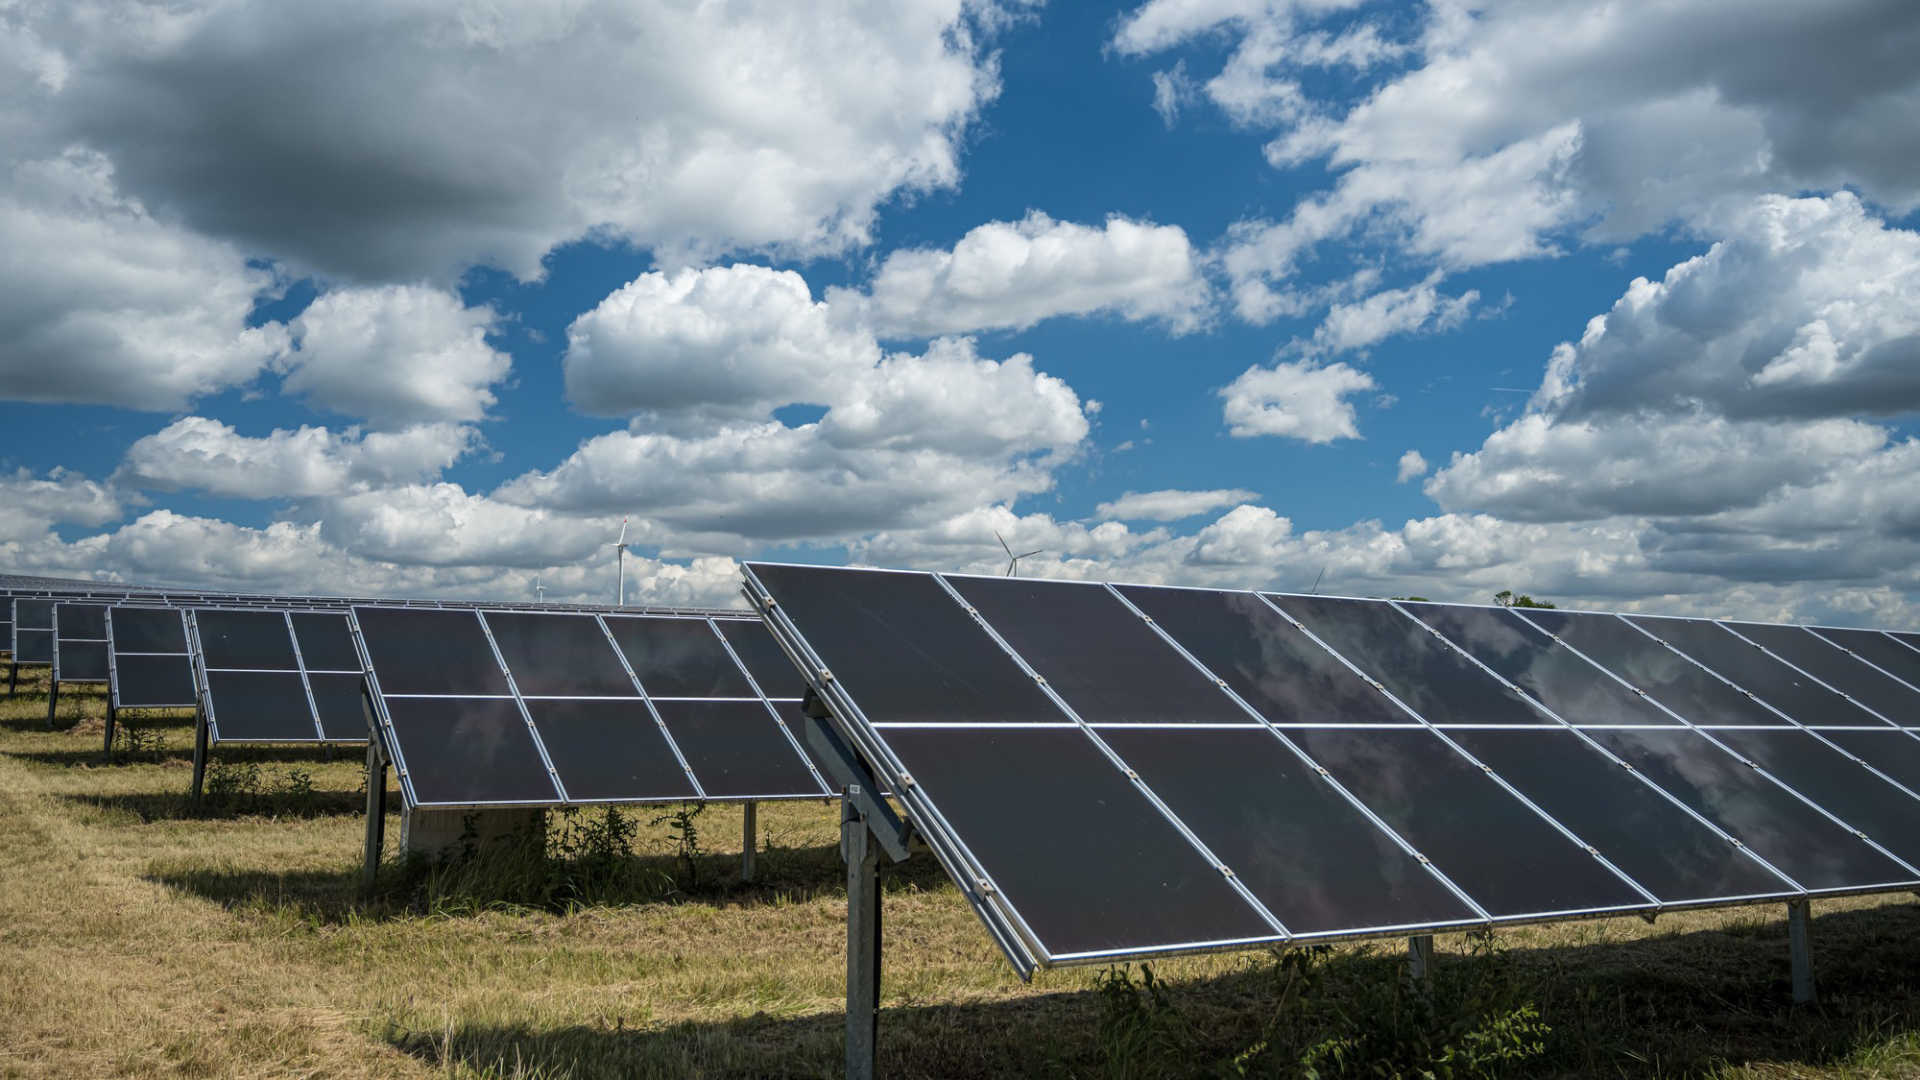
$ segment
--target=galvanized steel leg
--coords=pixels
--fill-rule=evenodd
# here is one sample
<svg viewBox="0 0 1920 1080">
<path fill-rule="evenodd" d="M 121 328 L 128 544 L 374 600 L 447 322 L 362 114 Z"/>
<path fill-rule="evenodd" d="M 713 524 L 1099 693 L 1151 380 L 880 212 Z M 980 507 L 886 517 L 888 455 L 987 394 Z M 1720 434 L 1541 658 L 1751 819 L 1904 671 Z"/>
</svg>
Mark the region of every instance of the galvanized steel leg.
<svg viewBox="0 0 1920 1080">
<path fill-rule="evenodd" d="M 111 754 L 117 719 L 117 711 L 109 695 L 106 713 L 102 757 L 104 761 L 111 761 Z"/>
<path fill-rule="evenodd" d="M 741 877 L 743 882 L 752 882 L 755 876 L 756 866 L 757 840 L 756 803 L 747 801 L 744 805 L 743 838 L 743 846 L 741 866 Z"/>
<path fill-rule="evenodd" d="M 47 727 L 51 730 L 55 725 L 55 714 L 59 693 L 59 686 L 58 681 L 50 678 L 49 685 L 47 720 Z"/>
<path fill-rule="evenodd" d="M 1809 925 L 1810 901 L 1799 900 L 1788 903 L 1788 925 L 1792 972 L 1792 999 L 1795 1004 L 1809 1004 L 1815 1001 L 1816 994 L 1810 947 Z"/>
<path fill-rule="evenodd" d="M 847 864 L 848 911 L 846 1043 L 846 1075 L 849 1080 L 871 1080 L 875 1075 L 877 1020 L 881 958 L 881 913 L 877 879 L 878 850 L 864 819 L 856 812 L 853 799 L 843 799 L 842 852 Z"/>
<path fill-rule="evenodd" d="M 190 798 L 193 805 L 197 806 L 201 804 L 208 751 L 208 727 L 204 711 L 198 711 L 196 715 L 194 752 Z"/>
<path fill-rule="evenodd" d="M 1417 935 L 1408 937 L 1408 977 L 1417 988 L 1426 989 L 1430 987 L 1433 961 L 1433 935 Z"/>
<path fill-rule="evenodd" d="M 367 786 L 365 854 L 362 885 L 363 894 L 370 895 L 374 892 L 379 864 L 383 853 L 386 810 L 387 782 L 386 764 L 377 741 L 369 741 L 367 753 Z"/>
<path fill-rule="evenodd" d="M 19 667 L 18 663 L 10 663 L 9 668 L 8 695 L 10 697 L 14 695 L 17 684 L 17 678 Z"/>
</svg>

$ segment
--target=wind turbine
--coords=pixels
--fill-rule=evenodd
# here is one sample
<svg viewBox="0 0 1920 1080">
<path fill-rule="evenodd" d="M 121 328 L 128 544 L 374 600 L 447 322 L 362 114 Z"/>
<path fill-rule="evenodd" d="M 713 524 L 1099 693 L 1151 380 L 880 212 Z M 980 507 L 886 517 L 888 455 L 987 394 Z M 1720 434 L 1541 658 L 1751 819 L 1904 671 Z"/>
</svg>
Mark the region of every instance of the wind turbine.
<svg viewBox="0 0 1920 1080">
<path fill-rule="evenodd" d="M 994 534 L 1002 547 L 1009 557 L 1009 563 L 1005 576 L 1017 576 L 1017 564 L 1020 559 L 1044 553 L 1044 549 L 1038 549 L 1024 553 L 1018 554 L 1013 553 L 1003 537 L 995 529 Z"/>
<path fill-rule="evenodd" d="M 623 515 L 622 526 L 618 540 L 610 546 L 615 546 L 618 571 L 618 597 L 617 602 L 619 606 L 624 606 L 624 559 L 628 546 L 625 539 L 628 527 L 628 518 Z"/>
<path fill-rule="evenodd" d="M 544 603 L 544 588 L 537 576 L 533 581 L 532 586 L 536 593 L 537 603 Z"/>
</svg>

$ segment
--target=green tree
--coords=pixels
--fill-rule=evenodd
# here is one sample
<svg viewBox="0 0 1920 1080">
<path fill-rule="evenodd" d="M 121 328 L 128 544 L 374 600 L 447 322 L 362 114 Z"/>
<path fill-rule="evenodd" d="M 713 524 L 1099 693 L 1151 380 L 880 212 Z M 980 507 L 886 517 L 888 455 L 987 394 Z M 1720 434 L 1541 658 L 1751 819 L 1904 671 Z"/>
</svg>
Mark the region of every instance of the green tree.
<svg viewBox="0 0 1920 1080">
<path fill-rule="evenodd" d="M 1502 590 L 1493 595 L 1495 603 L 1504 607 L 1515 607 L 1551 609 L 1557 607 L 1554 603 L 1536 599 L 1527 594 L 1516 594 L 1511 590 Z"/>
</svg>

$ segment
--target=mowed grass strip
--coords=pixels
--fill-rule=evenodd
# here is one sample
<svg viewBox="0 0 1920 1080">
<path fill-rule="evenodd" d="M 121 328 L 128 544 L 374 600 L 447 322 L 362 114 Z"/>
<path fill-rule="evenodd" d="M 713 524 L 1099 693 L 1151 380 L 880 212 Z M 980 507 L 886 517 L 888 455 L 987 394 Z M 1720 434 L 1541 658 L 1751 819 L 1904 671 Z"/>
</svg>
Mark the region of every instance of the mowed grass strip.
<svg viewBox="0 0 1920 1080">
<path fill-rule="evenodd" d="M 821 803 L 762 804 L 760 881 L 738 881 L 739 809 L 714 805 L 698 815 L 699 849 L 689 852 L 651 810 L 636 809 L 619 888 L 533 905 L 431 893 L 421 875 L 390 866 L 379 897 L 357 896 L 365 773 L 358 753 L 270 747 L 219 752 L 205 809 L 187 805 L 192 724 L 184 714 L 134 714 L 113 764 L 98 762 L 104 700 L 95 688 L 63 688 L 58 729 L 45 729 L 45 669 L 25 670 L 20 693 L 0 707 L 0 1077 L 364 1077 L 835 1076 L 841 1069 L 845 898 L 835 807 Z M 1287 954 L 1168 959 L 1151 970 L 1062 969 L 1019 982 L 929 856 L 887 869 L 881 1065 L 886 1076 L 1510 1075 L 1891 1077 L 1920 1075 L 1920 915 L 1907 895 L 1820 902 L 1813 927 L 1821 1004 L 1790 1007 L 1784 911 L 1776 906 L 1511 929 L 1488 941 L 1442 936 L 1433 993 L 1408 988 L 1396 942 Z"/>
</svg>

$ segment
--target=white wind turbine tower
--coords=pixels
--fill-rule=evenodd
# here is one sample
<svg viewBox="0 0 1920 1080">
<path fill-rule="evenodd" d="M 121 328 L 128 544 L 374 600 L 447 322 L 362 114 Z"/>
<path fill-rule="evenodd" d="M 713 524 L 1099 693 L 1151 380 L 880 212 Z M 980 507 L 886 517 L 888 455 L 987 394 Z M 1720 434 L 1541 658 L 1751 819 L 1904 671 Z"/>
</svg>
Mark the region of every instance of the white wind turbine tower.
<svg viewBox="0 0 1920 1080">
<path fill-rule="evenodd" d="M 628 546 L 625 539 L 628 527 L 628 518 L 623 515 L 622 526 L 618 540 L 612 545 L 616 550 L 616 555 L 618 571 L 618 587 L 617 602 L 619 606 L 624 606 L 624 559 Z"/>
<path fill-rule="evenodd" d="M 540 582 L 538 576 L 533 580 L 532 587 L 536 593 L 537 603 L 544 603 L 544 587 Z"/>
<path fill-rule="evenodd" d="M 1019 554 L 1013 553 L 1003 537 L 995 529 L 994 534 L 1002 547 L 1009 557 L 1009 563 L 1005 576 L 1017 576 L 1017 567 L 1019 560 L 1043 553 L 1045 549 L 1039 549 Z"/>
</svg>

